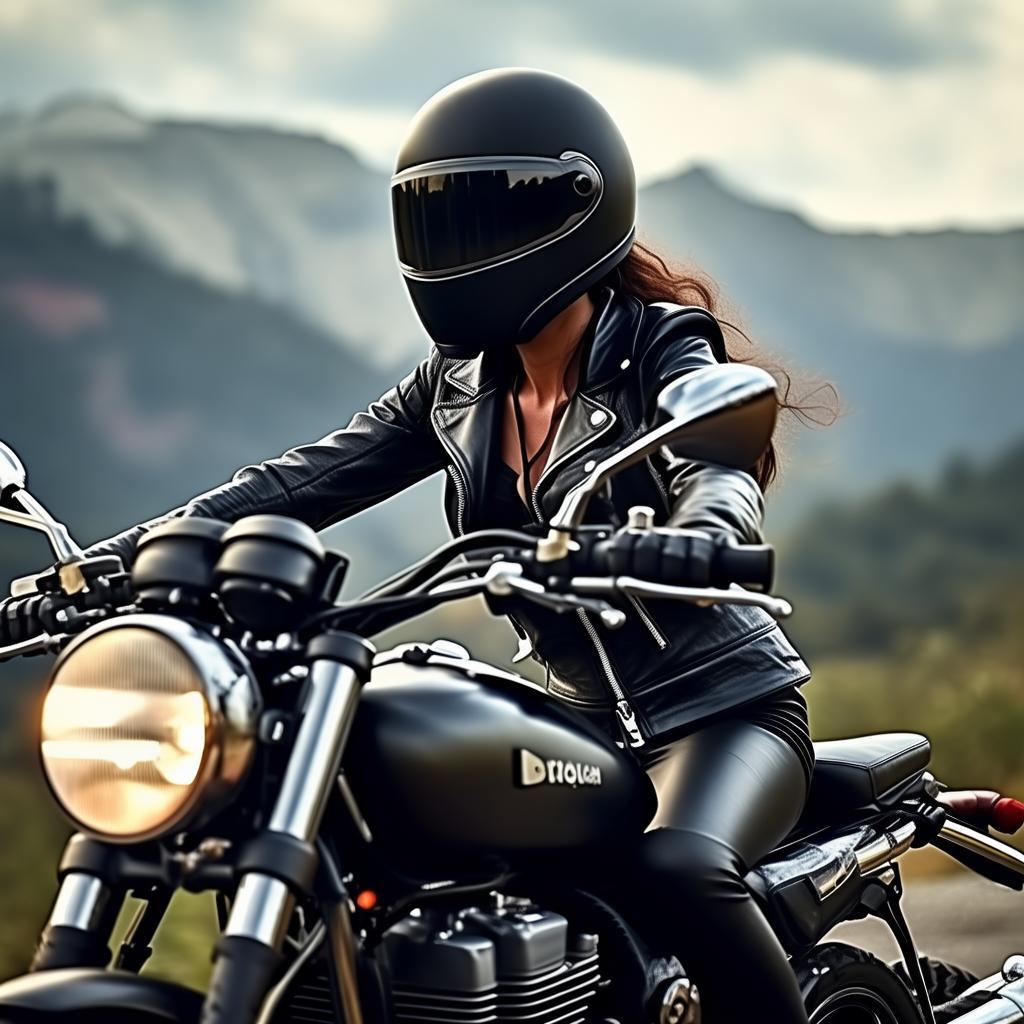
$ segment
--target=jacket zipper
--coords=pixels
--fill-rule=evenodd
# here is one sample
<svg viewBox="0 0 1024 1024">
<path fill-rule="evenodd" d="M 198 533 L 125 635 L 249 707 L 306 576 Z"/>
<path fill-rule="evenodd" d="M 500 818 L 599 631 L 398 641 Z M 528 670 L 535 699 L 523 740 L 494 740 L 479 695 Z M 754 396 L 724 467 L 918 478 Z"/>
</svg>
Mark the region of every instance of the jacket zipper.
<svg viewBox="0 0 1024 1024">
<path fill-rule="evenodd" d="M 610 658 L 594 626 L 584 609 L 577 609 L 578 616 L 594 647 L 609 687 L 615 699 L 615 711 L 621 728 L 631 747 L 636 748 L 644 746 L 645 742 L 638 723 L 636 714 L 615 675 Z M 607 417 L 607 422 L 597 433 L 589 436 L 546 466 L 535 486 L 530 489 L 530 505 L 538 523 L 543 524 L 543 515 L 537 495 L 543 481 L 559 465 L 606 432 L 616 421 L 615 415 L 609 410 L 592 400 Z"/>
<path fill-rule="evenodd" d="M 467 483 L 460 473 L 458 462 L 458 450 L 450 441 L 442 424 L 438 420 L 437 425 L 437 434 L 443 446 L 450 456 L 451 462 L 448 468 L 451 475 L 456 492 L 456 533 L 462 536 L 465 532 L 464 523 L 464 516 L 467 503 Z M 459 405 L 461 403 L 440 403 L 435 406 L 434 412 Z"/>
<path fill-rule="evenodd" d="M 539 522 L 543 523 L 543 515 L 537 495 L 544 481 L 555 469 L 577 453 L 581 448 L 587 446 L 604 434 L 614 425 L 617 419 L 614 413 L 593 399 L 591 399 L 592 404 L 605 414 L 607 419 L 602 428 L 595 433 L 585 437 L 570 449 L 562 454 L 554 461 L 547 464 L 531 491 L 531 506 Z M 585 401 L 582 395 L 580 395 L 581 402 Z"/>
<path fill-rule="evenodd" d="M 449 467 L 450 474 L 456 491 L 456 532 L 461 535 L 465 533 L 463 522 L 466 502 L 465 498 L 463 481 L 459 475 L 456 467 L 453 462 Z"/>
<path fill-rule="evenodd" d="M 634 595 L 627 593 L 626 596 L 636 611 L 659 648 L 663 650 L 668 647 L 668 642 L 664 635 L 658 628 L 649 614 L 641 603 Z"/>
<path fill-rule="evenodd" d="M 666 507 L 666 514 L 671 513 L 671 505 L 667 489 L 660 476 L 648 457 L 646 463 L 649 471 L 662 498 Z"/>
<path fill-rule="evenodd" d="M 629 702 L 624 691 L 616 678 L 607 652 L 594 626 L 584 609 L 578 608 L 577 614 L 587 633 L 593 643 L 610 688 L 616 700 L 615 709 L 621 728 L 629 739 L 629 745 L 635 749 L 644 746 L 645 742 L 638 724 L 636 713 Z"/>
</svg>

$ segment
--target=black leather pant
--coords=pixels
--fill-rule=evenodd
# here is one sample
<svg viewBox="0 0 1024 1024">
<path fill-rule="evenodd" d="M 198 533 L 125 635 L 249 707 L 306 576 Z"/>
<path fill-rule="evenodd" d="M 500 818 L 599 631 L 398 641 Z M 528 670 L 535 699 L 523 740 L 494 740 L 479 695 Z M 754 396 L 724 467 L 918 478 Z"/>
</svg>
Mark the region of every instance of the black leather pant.
<svg viewBox="0 0 1024 1024">
<path fill-rule="evenodd" d="M 639 860 L 624 881 L 630 888 L 630 905 L 642 909 L 638 923 L 662 953 L 677 955 L 701 993 L 703 1019 L 710 1024 L 741 1024 L 748 1021 L 776 1024 L 807 1024 L 802 999 L 783 949 L 743 881 L 744 874 L 782 840 L 796 822 L 806 797 L 806 770 L 792 743 L 748 719 L 728 718 L 709 725 L 654 753 L 648 768 L 660 798 L 657 816 L 634 853 Z"/>
</svg>

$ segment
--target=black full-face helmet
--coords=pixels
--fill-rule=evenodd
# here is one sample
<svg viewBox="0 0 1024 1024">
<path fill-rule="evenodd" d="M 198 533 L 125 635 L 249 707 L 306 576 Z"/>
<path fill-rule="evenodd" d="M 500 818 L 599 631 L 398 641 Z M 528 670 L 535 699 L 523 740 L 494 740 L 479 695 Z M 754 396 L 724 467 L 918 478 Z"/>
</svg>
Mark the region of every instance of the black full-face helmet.
<svg viewBox="0 0 1024 1024">
<path fill-rule="evenodd" d="M 631 158 L 621 134 L 604 108 L 587 91 L 558 75 L 531 69 L 511 68 L 482 72 L 459 80 L 434 95 L 415 116 L 398 154 L 392 185 L 392 209 L 398 259 L 412 302 L 425 329 L 442 354 L 461 358 L 530 341 L 544 325 L 613 269 L 627 254 L 635 235 L 636 185 Z"/>
</svg>

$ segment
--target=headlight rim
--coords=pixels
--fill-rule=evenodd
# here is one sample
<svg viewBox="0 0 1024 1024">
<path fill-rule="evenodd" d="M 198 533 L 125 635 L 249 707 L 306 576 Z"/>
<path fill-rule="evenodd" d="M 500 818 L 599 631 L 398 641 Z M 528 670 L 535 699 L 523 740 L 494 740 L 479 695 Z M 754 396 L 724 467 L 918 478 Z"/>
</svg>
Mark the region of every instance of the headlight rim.
<svg viewBox="0 0 1024 1024">
<path fill-rule="evenodd" d="M 171 836 L 187 827 L 199 827 L 223 807 L 224 801 L 244 780 L 255 758 L 258 721 L 262 706 L 261 692 L 251 667 L 236 646 L 190 622 L 164 614 L 132 613 L 99 623 L 73 639 L 58 656 L 51 669 L 40 708 L 36 749 L 44 781 L 56 805 L 76 829 L 101 841 L 118 845 L 139 844 Z M 61 667 L 77 649 L 107 632 L 132 627 L 152 632 L 175 644 L 192 665 L 206 709 L 204 746 L 196 777 L 175 813 L 156 826 L 128 834 L 103 830 L 78 818 L 59 794 L 47 768 L 42 739 L 42 711 Z"/>
</svg>

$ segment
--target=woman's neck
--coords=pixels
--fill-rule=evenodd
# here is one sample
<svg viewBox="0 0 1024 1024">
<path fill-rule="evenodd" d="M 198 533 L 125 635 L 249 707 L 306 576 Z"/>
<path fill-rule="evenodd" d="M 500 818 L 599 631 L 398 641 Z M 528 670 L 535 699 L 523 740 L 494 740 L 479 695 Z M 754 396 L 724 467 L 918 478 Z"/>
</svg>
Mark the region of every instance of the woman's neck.
<svg viewBox="0 0 1024 1024">
<path fill-rule="evenodd" d="M 555 317 L 531 341 L 517 347 L 525 378 L 524 385 L 533 394 L 539 405 L 555 404 L 564 395 L 566 372 L 594 312 L 594 305 L 588 294 L 584 294 Z"/>
</svg>

